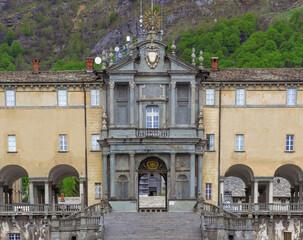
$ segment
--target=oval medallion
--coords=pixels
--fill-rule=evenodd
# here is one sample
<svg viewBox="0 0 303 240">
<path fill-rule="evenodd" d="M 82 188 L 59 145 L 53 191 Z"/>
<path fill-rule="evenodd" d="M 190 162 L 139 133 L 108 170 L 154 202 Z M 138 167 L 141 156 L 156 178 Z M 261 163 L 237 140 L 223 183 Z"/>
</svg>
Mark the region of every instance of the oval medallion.
<svg viewBox="0 0 303 240">
<path fill-rule="evenodd" d="M 159 167 L 159 163 L 156 161 L 148 161 L 147 164 L 146 163 L 148 169 L 157 169 Z"/>
</svg>

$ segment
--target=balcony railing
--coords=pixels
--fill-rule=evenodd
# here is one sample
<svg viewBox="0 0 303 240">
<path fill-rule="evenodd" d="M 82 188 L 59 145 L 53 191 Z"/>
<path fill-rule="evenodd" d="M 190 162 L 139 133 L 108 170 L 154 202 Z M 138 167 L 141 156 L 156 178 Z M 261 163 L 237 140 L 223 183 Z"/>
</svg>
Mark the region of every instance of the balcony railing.
<svg viewBox="0 0 303 240">
<path fill-rule="evenodd" d="M 151 128 L 144 128 L 140 129 L 137 129 L 136 132 L 136 136 L 138 137 L 155 138 L 162 138 L 169 137 L 170 133 L 169 129 L 165 129 Z"/>
<path fill-rule="evenodd" d="M 230 212 L 245 214 L 250 213 L 248 212 L 254 213 L 263 214 L 261 213 L 267 214 L 271 212 L 272 213 L 284 214 L 289 213 L 289 212 L 294 214 L 298 213 L 303 214 L 303 204 L 297 203 L 287 203 L 289 204 L 283 203 L 269 203 L 271 204 L 263 203 L 252 204 L 246 203 L 227 203 L 229 204 L 224 204 L 224 209 Z"/>
</svg>

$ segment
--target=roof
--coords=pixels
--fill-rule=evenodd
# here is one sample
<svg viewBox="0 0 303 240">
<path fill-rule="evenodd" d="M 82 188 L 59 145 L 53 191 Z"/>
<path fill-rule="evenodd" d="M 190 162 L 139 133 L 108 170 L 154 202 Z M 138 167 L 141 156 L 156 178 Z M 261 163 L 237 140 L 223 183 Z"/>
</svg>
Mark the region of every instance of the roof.
<svg viewBox="0 0 303 240">
<path fill-rule="evenodd" d="M 18 72 L 0 72 L 0 83 L 80 83 L 85 82 L 89 83 L 90 82 L 95 81 L 99 78 L 94 74 L 89 74 L 85 72 L 87 71 L 52 71 L 40 72 L 39 74 L 35 74 L 31 72 L 20 71 Z M 100 78 L 99 81 L 101 81 Z"/>
<path fill-rule="evenodd" d="M 252 68 L 248 69 L 242 69 L 236 68 L 238 69 L 219 69 L 217 72 L 211 69 L 207 69 L 210 73 L 209 77 L 204 81 L 208 82 L 213 81 L 213 82 L 222 81 L 231 82 L 248 81 L 260 81 L 269 82 L 282 81 L 280 82 L 288 81 L 292 82 L 293 81 L 303 81 L 303 68 L 285 68 L 263 69 L 256 69 Z"/>
</svg>

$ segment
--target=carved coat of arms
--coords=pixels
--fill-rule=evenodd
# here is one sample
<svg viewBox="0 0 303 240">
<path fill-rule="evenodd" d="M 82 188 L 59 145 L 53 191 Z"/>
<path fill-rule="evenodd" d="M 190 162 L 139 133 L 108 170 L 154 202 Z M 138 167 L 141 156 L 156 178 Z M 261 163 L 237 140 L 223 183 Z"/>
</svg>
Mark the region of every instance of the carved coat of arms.
<svg viewBox="0 0 303 240">
<path fill-rule="evenodd" d="M 152 69 L 156 68 L 156 67 L 158 63 L 160 58 L 159 53 L 159 51 L 157 45 L 151 41 L 151 42 L 147 47 L 145 55 L 145 59 L 149 67 Z"/>
</svg>

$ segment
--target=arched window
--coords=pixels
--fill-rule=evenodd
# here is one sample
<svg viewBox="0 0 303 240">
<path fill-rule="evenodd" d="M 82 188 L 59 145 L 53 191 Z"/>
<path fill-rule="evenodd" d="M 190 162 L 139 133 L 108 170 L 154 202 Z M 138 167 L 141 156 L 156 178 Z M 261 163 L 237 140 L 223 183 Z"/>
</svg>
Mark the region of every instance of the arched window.
<svg viewBox="0 0 303 240">
<path fill-rule="evenodd" d="M 159 128 L 159 108 L 157 107 L 147 107 L 146 112 L 146 128 Z"/>
<path fill-rule="evenodd" d="M 128 181 L 129 183 L 127 176 L 125 175 L 120 175 L 117 180 L 117 195 L 118 199 L 128 199 Z"/>
<path fill-rule="evenodd" d="M 188 190 L 189 188 L 189 184 L 188 177 L 186 175 L 182 174 L 183 175 L 179 175 L 177 179 L 177 198 L 182 199 L 187 199 L 189 196 Z"/>
</svg>

